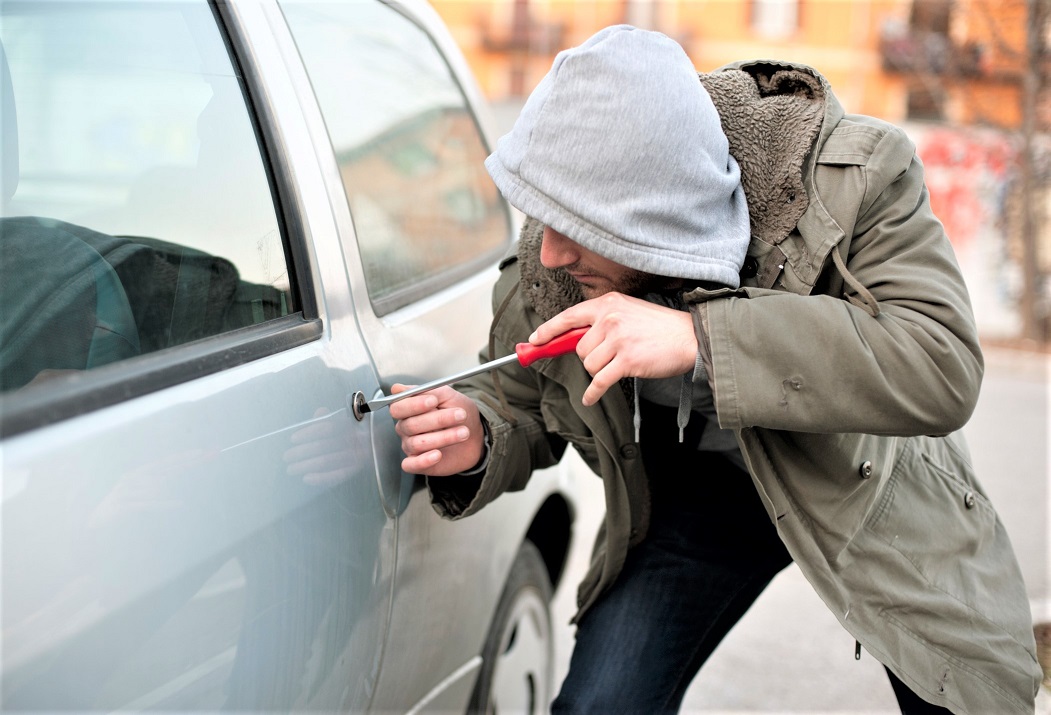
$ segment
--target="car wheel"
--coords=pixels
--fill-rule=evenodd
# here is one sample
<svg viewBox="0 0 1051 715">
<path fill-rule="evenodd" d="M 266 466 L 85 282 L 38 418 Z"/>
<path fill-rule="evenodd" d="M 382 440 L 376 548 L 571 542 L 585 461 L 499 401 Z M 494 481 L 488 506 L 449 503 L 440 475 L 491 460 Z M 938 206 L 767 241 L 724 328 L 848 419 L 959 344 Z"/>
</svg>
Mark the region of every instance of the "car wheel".
<svg viewBox="0 0 1051 715">
<path fill-rule="evenodd" d="M 469 707 L 469 712 L 496 715 L 503 713 L 539 713 L 547 711 L 552 696 L 553 680 L 553 638 L 550 609 L 552 589 L 544 562 L 537 547 L 528 540 L 523 543 L 516 557 L 496 611 L 482 654 L 483 664 Z"/>
</svg>

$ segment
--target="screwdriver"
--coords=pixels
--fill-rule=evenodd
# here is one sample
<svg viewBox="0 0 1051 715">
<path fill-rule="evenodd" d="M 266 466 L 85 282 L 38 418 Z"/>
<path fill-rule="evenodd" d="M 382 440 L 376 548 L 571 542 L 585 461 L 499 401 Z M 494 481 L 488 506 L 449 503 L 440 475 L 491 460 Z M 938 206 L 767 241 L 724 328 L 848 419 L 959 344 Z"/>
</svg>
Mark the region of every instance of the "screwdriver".
<svg viewBox="0 0 1051 715">
<path fill-rule="evenodd" d="M 528 367 L 538 360 L 560 356 L 575 351 L 577 344 L 590 327 L 584 327 L 567 331 L 541 346 L 535 346 L 528 342 L 516 344 L 514 353 L 452 375 L 432 381 L 393 395 L 379 397 L 366 402 L 360 399 L 355 406 L 356 412 L 363 414 L 380 409 L 400 400 L 446 385 L 452 384 L 473 376 L 516 362 L 523 367 Z"/>
</svg>

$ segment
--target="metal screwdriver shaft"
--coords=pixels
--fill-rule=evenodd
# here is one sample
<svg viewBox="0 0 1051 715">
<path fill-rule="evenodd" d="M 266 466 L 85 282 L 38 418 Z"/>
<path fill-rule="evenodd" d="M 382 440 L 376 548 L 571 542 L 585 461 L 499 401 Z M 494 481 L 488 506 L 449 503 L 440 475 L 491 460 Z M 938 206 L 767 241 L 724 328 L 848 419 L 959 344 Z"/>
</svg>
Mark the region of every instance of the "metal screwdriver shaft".
<svg viewBox="0 0 1051 715">
<path fill-rule="evenodd" d="M 478 374 L 484 373 L 512 363 L 517 363 L 526 368 L 537 360 L 559 356 L 575 351 L 578 342 L 589 328 L 585 327 L 569 331 L 540 346 L 535 346 L 529 343 L 517 343 L 514 353 L 446 377 L 440 378 L 393 395 L 379 397 L 358 405 L 358 412 L 367 413 L 380 409 L 400 400 L 426 392 L 442 386 L 456 383 Z"/>
</svg>

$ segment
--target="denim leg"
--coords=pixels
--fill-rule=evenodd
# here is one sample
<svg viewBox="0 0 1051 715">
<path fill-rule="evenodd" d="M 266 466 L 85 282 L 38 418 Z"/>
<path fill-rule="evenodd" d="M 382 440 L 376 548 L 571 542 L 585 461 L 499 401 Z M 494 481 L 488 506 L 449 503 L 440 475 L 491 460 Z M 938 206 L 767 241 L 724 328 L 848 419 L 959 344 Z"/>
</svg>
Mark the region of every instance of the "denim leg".
<svg viewBox="0 0 1051 715">
<path fill-rule="evenodd" d="M 951 715 L 951 711 L 945 707 L 932 704 L 921 698 L 892 673 L 889 669 L 885 669 L 890 681 L 901 711 L 903 715 Z"/>
<path fill-rule="evenodd" d="M 781 567 L 760 569 L 750 573 L 723 563 L 683 558 L 649 541 L 632 552 L 624 573 L 611 590 L 585 615 L 578 627 L 569 673 L 551 710 L 556 713 L 654 713 L 677 712 L 689 683 L 725 635 L 758 596 Z"/>
<path fill-rule="evenodd" d="M 581 619 L 569 671 L 551 711 L 555 713 L 653 713 L 676 712 L 691 681 L 715 648 L 770 582 L 791 560 L 759 502 L 748 475 L 711 456 L 704 464 L 718 466 L 705 471 L 722 486 L 691 495 L 690 488 L 655 494 L 650 531 L 645 541 L 630 551 L 619 579 Z"/>
</svg>

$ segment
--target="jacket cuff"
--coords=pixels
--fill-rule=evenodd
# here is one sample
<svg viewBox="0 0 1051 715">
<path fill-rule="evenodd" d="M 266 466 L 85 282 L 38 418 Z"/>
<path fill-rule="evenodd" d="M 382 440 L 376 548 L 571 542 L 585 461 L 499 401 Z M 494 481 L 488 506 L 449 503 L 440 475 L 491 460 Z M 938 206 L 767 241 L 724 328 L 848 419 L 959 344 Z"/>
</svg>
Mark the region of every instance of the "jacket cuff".
<svg viewBox="0 0 1051 715">
<path fill-rule="evenodd" d="M 484 473 L 490 461 L 491 445 L 491 434 L 488 426 L 488 422 L 482 415 L 480 419 L 484 435 L 483 446 L 483 453 L 478 463 L 472 468 L 461 472 L 459 476 L 476 476 Z"/>
<path fill-rule="evenodd" d="M 467 476 L 457 475 L 442 477 L 427 477 L 426 481 L 429 491 L 433 508 L 441 517 L 449 519 L 456 519 L 466 516 L 471 505 L 480 490 L 484 474 Z"/>
<path fill-rule="evenodd" d="M 492 459 L 494 436 L 489 422 L 497 416 L 489 413 L 489 409 L 485 404 L 476 402 L 479 408 L 481 421 L 485 434 L 484 454 L 478 465 L 461 474 L 443 477 L 427 477 L 426 482 L 429 492 L 433 509 L 443 518 L 456 520 L 475 513 L 496 496 L 488 493 L 494 491 L 492 471 L 497 460 Z"/>
</svg>

